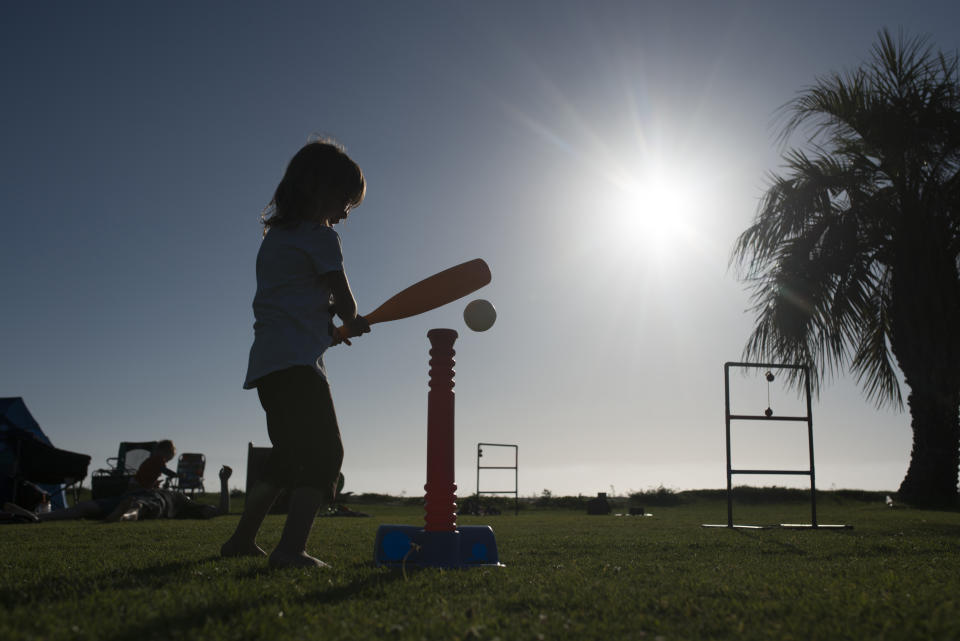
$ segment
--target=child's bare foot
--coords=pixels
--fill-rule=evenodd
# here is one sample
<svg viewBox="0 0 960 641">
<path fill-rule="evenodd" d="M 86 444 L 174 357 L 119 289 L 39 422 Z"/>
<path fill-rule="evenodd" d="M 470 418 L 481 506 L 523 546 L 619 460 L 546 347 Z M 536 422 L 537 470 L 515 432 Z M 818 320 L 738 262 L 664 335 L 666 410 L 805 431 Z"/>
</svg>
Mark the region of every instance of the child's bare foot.
<svg viewBox="0 0 960 641">
<path fill-rule="evenodd" d="M 222 545 L 220 552 L 221 557 L 263 557 L 267 556 L 266 552 L 254 542 L 242 544 L 230 539 Z"/>
<path fill-rule="evenodd" d="M 304 552 L 296 553 L 291 553 L 283 551 L 278 548 L 271 553 L 269 559 L 269 564 L 271 568 L 277 569 L 294 567 L 301 568 L 330 568 L 330 565 Z"/>
</svg>

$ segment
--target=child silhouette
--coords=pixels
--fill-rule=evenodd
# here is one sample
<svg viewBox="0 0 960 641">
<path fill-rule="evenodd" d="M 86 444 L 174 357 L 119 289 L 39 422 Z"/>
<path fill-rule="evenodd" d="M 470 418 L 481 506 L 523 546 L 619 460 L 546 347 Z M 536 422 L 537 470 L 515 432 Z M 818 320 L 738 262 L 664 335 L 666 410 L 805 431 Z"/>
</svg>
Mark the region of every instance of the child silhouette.
<svg viewBox="0 0 960 641">
<path fill-rule="evenodd" d="M 235 533 L 221 547 L 221 556 L 260 556 L 266 554 L 255 542 L 259 528 L 278 494 L 285 488 L 290 491 L 289 511 L 280 541 L 269 557 L 271 567 L 326 567 L 325 563 L 306 553 L 305 546 L 318 508 L 333 504 L 343 456 L 342 443 L 322 357 L 325 350 L 340 341 L 332 323 L 334 313 L 344 322 L 345 336 L 357 336 L 370 331 L 368 323 L 357 313 L 357 305 L 344 270 L 340 238 L 332 227 L 343 220 L 364 198 L 366 187 L 362 171 L 340 146 L 329 141 L 314 141 L 301 148 L 291 160 L 271 202 L 261 219 L 266 229 L 256 262 L 257 289 L 254 299 L 254 336 L 244 388 L 256 388 L 265 413 L 269 437 L 273 446 L 263 477 L 251 489 Z"/>
</svg>

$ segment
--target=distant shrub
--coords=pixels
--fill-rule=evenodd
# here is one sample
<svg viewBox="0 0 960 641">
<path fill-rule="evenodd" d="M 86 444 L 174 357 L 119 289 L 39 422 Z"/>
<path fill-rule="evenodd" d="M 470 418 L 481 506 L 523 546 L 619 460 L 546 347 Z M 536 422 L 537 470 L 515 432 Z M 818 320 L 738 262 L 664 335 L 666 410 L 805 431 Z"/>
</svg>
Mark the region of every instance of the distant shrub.
<svg viewBox="0 0 960 641">
<path fill-rule="evenodd" d="M 548 508 L 585 510 L 587 501 L 591 497 L 585 497 L 581 495 L 575 496 L 554 496 L 551 491 L 546 489 L 537 497 L 521 499 L 521 508 L 526 504 L 535 508 Z M 512 509 L 512 498 L 509 498 L 510 505 Z"/>
<path fill-rule="evenodd" d="M 629 496 L 631 504 L 638 504 L 643 507 L 650 506 L 666 507 L 680 505 L 683 501 L 682 494 L 670 488 L 660 485 L 659 487 L 649 490 L 629 493 Z"/>
<path fill-rule="evenodd" d="M 847 489 L 841 489 L 837 490 L 831 490 L 828 494 L 838 500 L 849 500 L 873 503 L 880 503 L 885 502 L 887 496 L 896 496 L 894 491 L 890 491 L 886 492 L 882 491 L 874 491 Z M 818 495 L 822 493 L 818 491 Z"/>
<path fill-rule="evenodd" d="M 351 496 L 351 503 L 368 504 L 394 504 L 402 501 L 401 497 L 397 497 L 386 494 L 376 493 L 362 493 L 360 494 L 355 494 Z"/>
<path fill-rule="evenodd" d="M 554 507 L 564 509 L 586 510 L 586 506 L 591 497 L 585 497 L 581 495 L 576 496 L 552 497 L 550 507 Z"/>
<path fill-rule="evenodd" d="M 553 497 L 552 492 L 548 489 L 543 489 L 539 497 L 535 499 L 535 505 L 539 507 L 549 507 L 552 505 Z"/>
<path fill-rule="evenodd" d="M 588 502 L 596 495 L 557 496 L 545 488 L 540 494 L 520 498 L 517 505 L 512 495 L 484 495 L 478 504 L 476 496 L 460 496 L 457 500 L 458 505 L 466 513 L 494 508 L 504 514 L 512 513 L 517 506 L 520 510 L 541 509 L 564 509 L 586 512 Z M 726 489 L 678 490 L 661 485 L 647 490 L 629 492 L 628 496 L 606 497 L 614 511 L 626 511 L 632 507 L 670 507 L 683 505 L 702 500 L 726 500 Z M 804 503 L 810 501 L 809 489 L 802 488 L 737 486 L 733 488 L 734 501 L 741 504 L 754 505 L 777 503 Z M 380 493 L 345 494 L 346 503 L 355 504 L 377 504 L 411 506 L 422 506 L 424 499 L 423 495 L 409 496 L 398 496 Z M 878 492 L 859 490 L 817 490 L 818 499 L 849 500 L 868 502 L 883 502 L 887 494 L 897 497 L 891 492 Z M 237 497 L 244 495 L 238 490 L 232 490 L 231 495 Z"/>
<path fill-rule="evenodd" d="M 749 504 L 788 503 L 807 503 L 810 499 L 810 489 L 780 487 L 780 486 L 757 487 L 747 486 L 734 486 L 733 491 L 733 500 L 738 503 Z"/>
</svg>

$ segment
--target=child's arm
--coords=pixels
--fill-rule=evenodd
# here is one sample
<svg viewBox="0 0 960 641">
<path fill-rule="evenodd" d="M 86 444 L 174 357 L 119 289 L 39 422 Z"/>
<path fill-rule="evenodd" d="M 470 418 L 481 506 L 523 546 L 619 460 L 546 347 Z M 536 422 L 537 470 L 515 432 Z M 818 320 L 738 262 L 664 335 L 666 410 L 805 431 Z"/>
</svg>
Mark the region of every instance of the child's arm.
<svg viewBox="0 0 960 641">
<path fill-rule="evenodd" d="M 357 314 L 357 304 L 344 271 L 335 271 L 327 274 L 337 316 L 342 320 L 348 336 L 357 336 L 370 332 L 370 326 L 363 317 Z M 349 340 L 343 339 L 349 344 Z"/>
</svg>

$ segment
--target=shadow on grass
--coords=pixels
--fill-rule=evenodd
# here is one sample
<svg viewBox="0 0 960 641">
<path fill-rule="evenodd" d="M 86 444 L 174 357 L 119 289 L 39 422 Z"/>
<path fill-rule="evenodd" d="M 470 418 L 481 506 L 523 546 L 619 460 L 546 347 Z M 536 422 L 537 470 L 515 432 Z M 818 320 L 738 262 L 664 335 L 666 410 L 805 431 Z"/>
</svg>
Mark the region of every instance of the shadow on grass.
<svg viewBox="0 0 960 641">
<path fill-rule="evenodd" d="M 200 559 L 193 559 L 134 568 L 128 567 L 118 567 L 96 575 L 80 578 L 70 575 L 61 575 L 47 576 L 40 580 L 22 587 L 0 589 L 0 605 L 12 607 L 20 605 L 55 602 L 65 597 L 72 598 L 79 592 L 100 590 L 107 586 L 111 589 L 124 590 L 142 588 L 156 589 L 170 586 L 171 579 L 200 564 L 220 557 L 208 557 Z"/>
<path fill-rule="evenodd" d="M 740 536 L 751 539 L 762 547 L 772 548 L 778 548 L 780 553 L 790 554 L 797 556 L 807 556 L 808 552 L 794 544 L 787 542 L 775 540 L 756 531 L 738 529 L 733 530 Z"/>
<path fill-rule="evenodd" d="M 399 571 L 386 573 L 378 571 L 370 561 L 351 565 L 350 571 L 366 571 L 364 576 L 344 584 L 326 586 L 291 598 L 289 594 L 257 592 L 245 595 L 241 598 L 222 601 L 214 605 L 209 604 L 196 607 L 189 607 L 173 616 L 160 616 L 149 620 L 133 622 L 112 635 L 104 635 L 102 639 L 153 639 L 161 629 L 164 637 L 180 637 L 191 638 L 195 636 L 194 632 L 211 622 L 224 622 L 229 621 L 246 612 L 259 610 L 274 604 L 279 608 L 293 604 L 323 605 L 346 601 L 372 588 L 394 582 L 403 578 Z M 281 576 L 286 573 L 295 576 L 303 575 L 304 570 L 293 569 L 283 570 L 271 570 L 265 565 L 231 576 L 250 578 Z M 156 568 L 145 568 L 143 572 L 152 572 Z M 198 565 L 199 561 L 182 565 Z"/>
</svg>

